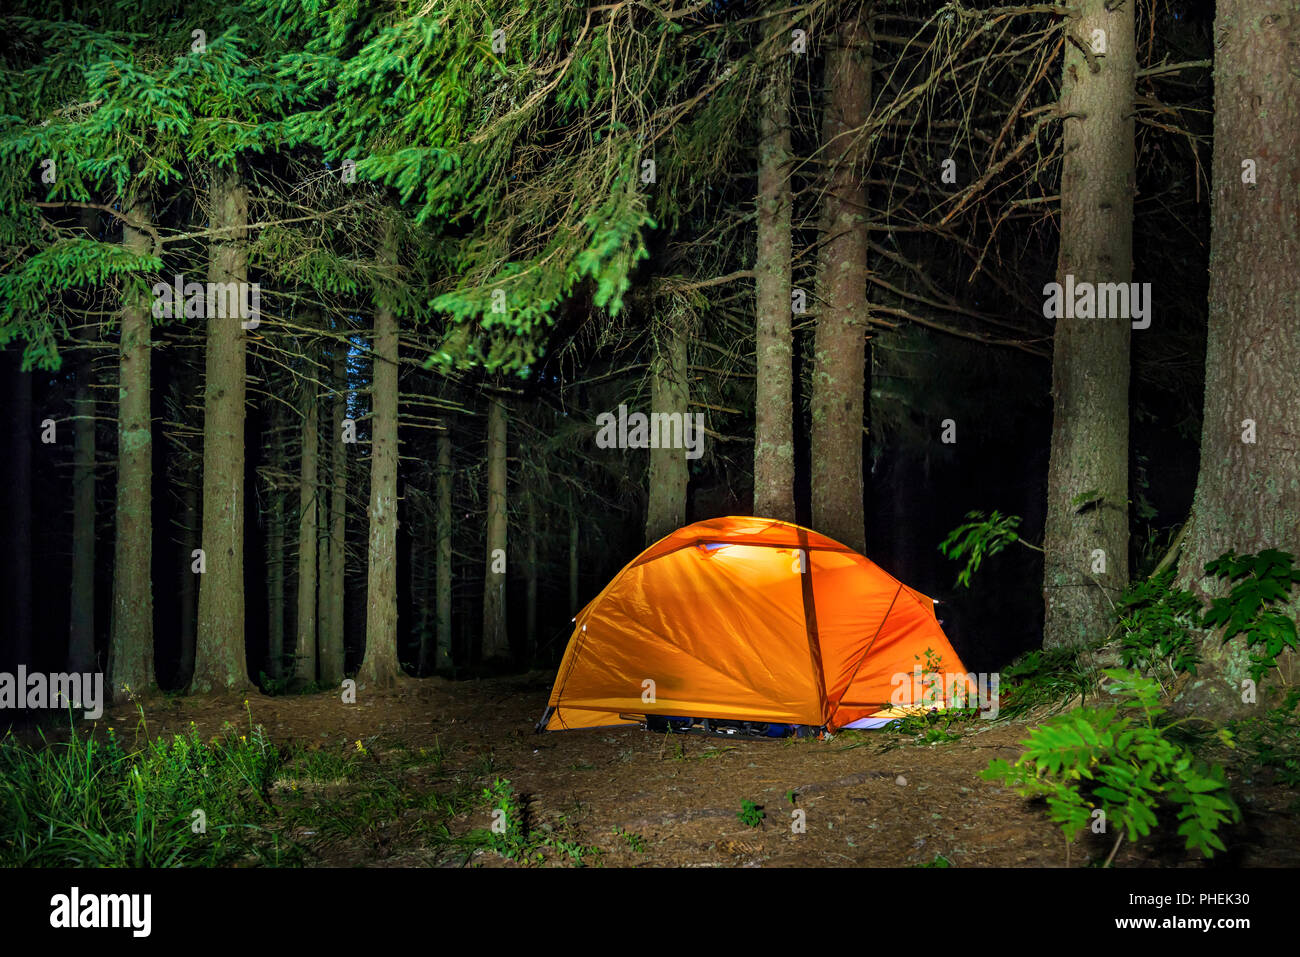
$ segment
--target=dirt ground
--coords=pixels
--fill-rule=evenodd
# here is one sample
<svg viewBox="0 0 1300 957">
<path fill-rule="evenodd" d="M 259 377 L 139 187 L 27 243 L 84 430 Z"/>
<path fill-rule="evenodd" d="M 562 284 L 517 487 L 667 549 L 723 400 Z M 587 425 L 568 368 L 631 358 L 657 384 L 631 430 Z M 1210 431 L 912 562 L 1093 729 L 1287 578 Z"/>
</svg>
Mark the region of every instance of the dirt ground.
<svg viewBox="0 0 1300 957">
<path fill-rule="evenodd" d="M 252 719 L 265 726 L 273 742 L 346 752 L 360 741 L 376 761 L 396 749 L 443 748 L 476 789 L 506 777 L 526 802 L 530 830 L 553 833 L 601 851 L 585 861 L 603 866 L 762 867 L 796 866 L 919 866 L 941 857 L 954 866 L 1065 866 L 1065 841 L 1039 805 L 977 776 L 992 758 L 1015 758 L 1026 725 L 979 722 L 955 741 L 926 745 L 883 732 L 850 733 L 823 740 L 733 741 L 702 736 L 650 734 L 636 728 L 534 734 L 533 725 L 543 711 L 553 675 L 539 672 L 521 676 L 460 682 L 406 679 L 389 692 L 358 691 L 356 704 L 344 704 L 338 694 L 281 697 L 247 696 Z M 1293 792 L 1232 776 L 1245 819 L 1225 839 L 1230 850 L 1208 866 L 1300 866 L 1300 833 Z M 514 866 L 489 850 L 449 856 L 399 828 L 311 844 L 307 863 L 328 866 Z M 246 728 L 248 716 L 242 696 L 155 699 L 143 705 L 150 735 L 180 730 L 193 720 L 205 736 L 218 733 L 227 721 Z M 1122 845 L 1115 866 L 1207 866 L 1172 834 Z M 1103 861 L 1113 838 L 1086 835 L 1071 850 L 1072 867 Z M 453 835 L 490 826 L 490 809 L 483 803 L 449 822 Z M 138 725 L 134 708 L 116 707 L 101 720 L 123 732 Z M 751 828 L 737 816 L 746 800 L 763 809 L 762 823 Z M 413 773 L 410 787 L 429 786 Z M 564 863 L 569 859 L 557 853 L 547 863 Z"/>
</svg>

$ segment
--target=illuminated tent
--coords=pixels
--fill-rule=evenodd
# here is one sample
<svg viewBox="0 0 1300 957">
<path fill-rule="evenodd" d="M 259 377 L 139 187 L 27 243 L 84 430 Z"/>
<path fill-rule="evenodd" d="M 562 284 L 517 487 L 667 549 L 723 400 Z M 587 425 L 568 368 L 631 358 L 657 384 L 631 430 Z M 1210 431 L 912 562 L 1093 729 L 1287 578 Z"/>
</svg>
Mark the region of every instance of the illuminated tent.
<svg viewBox="0 0 1300 957">
<path fill-rule="evenodd" d="M 816 532 L 782 521 L 749 517 L 727 517 L 695 523 L 663 538 L 633 560 L 578 614 L 539 730 L 562 730 L 638 723 L 650 716 L 682 716 L 719 721 L 764 722 L 828 729 L 877 725 L 912 708 L 942 706 L 974 686 L 935 617 L 933 600 L 894 579 L 864 556 Z"/>
</svg>

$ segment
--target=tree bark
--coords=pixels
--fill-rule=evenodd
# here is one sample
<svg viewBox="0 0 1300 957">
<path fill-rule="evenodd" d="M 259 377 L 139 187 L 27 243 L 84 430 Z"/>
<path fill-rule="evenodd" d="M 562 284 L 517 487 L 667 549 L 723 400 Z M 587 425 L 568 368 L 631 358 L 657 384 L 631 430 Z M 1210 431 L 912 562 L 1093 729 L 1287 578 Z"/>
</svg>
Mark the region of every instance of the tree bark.
<svg viewBox="0 0 1300 957">
<path fill-rule="evenodd" d="M 284 666 L 285 610 L 285 493 L 274 479 L 267 490 L 268 506 L 267 535 L 268 613 L 268 651 L 267 672 L 273 679 L 283 678 Z M 283 418 L 277 403 L 273 408 L 270 418 L 270 460 L 277 475 L 287 470 L 287 457 Z"/>
<path fill-rule="evenodd" d="M 761 100 L 757 211 L 756 302 L 756 374 L 753 515 L 795 521 L 794 487 L 793 380 L 791 317 L 792 226 L 791 219 L 792 202 L 790 176 L 791 140 L 789 120 L 790 66 L 788 55 L 770 64 Z"/>
<path fill-rule="evenodd" d="M 205 374 L 202 544 L 207 568 L 199 584 L 198 624 L 193 691 L 201 693 L 249 688 L 245 648 L 244 536 L 245 490 L 245 371 L 247 342 L 239 316 L 220 317 L 210 305 Z M 244 284 L 248 279 L 247 227 L 248 221 L 248 193 L 236 172 L 214 169 L 210 196 L 212 228 L 225 230 L 211 241 L 208 282 Z"/>
<path fill-rule="evenodd" d="M 69 672 L 80 673 L 95 671 L 95 466 L 96 448 L 95 421 L 96 405 L 93 392 L 93 353 L 87 350 L 78 353 L 75 376 L 74 424 L 72 569 L 70 587 L 70 625 L 68 666 Z M 97 329 L 97 321 L 86 317 L 93 329 Z"/>
<path fill-rule="evenodd" d="M 329 568 L 321 577 L 328 600 L 324 614 L 323 635 L 327 636 L 320 649 L 320 679 L 327 687 L 335 687 L 343 680 L 345 667 L 344 626 L 344 601 L 346 558 L 346 504 L 349 446 L 342 442 L 343 421 L 346 417 L 347 385 L 346 344 L 337 344 L 333 364 L 333 379 L 337 390 L 333 404 L 332 428 L 330 433 L 332 481 L 329 514 Z"/>
<path fill-rule="evenodd" d="M 648 502 L 645 532 L 647 546 L 684 525 L 689 474 L 685 448 L 653 448 L 649 449 L 648 487 Z M 678 415 L 682 418 L 684 440 L 686 418 L 689 413 L 689 393 L 687 379 L 687 338 L 682 318 L 672 314 L 662 323 L 656 323 L 655 342 L 656 353 L 651 366 L 651 412 Z"/>
<path fill-rule="evenodd" d="M 318 405 L 314 383 L 304 381 L 303 416 L 301 426 L 301 448 L 299 494 L 297 624 L 295 648 L 295 677 L 302 682 L 314 683 L 317 675 L 317 633 L 318 591 L 317 584 L 319 548 L 318 521 L 319 488 L 318 477 Z"/>
<path fill-rule="evenodd" d="M 151 487 L 152 479 L 151 394 L 150 365 L 151 339 L 151 310 L 145 293 L 128 292 L 124 299 L 121 319 L 118 403 L 118 464 L 112 612 L 110 627 L 109 675 L 114 701 L 124 700 L 128 686 L 132 692 L 146 692 L 155 685 L 153 624 Z M 137 256 L 148 253 L 148 234 L 124 225 L 124 245 Z M 145 203 L 135 203 L 131 213 L 132 221 L 147 222 L 151 212 Z"/>
<path fill-rule="evenodd" d="M 1114 600 L 1128 583 L 1128 474 L 1130 318 L 1063 318 L 1056 320 L 1053 361 L 1054 420 L 1051 441 L 1044 551 L 1045 648 L 1081 645 L 1107 635 Z M 1090 50 L 1095 30 L 1104 30 L 1106 53 L 1095 57 L 1095 74 L 1080 49 L 1066 43 L 1062 89 L 1064 152 L 1061 193 L 1060 245 L 1056 281 L 1064 287 L 1070 274 L 1080 283 L 1130 283 L 1134 180 L 1134 109 L 1135 77 L 1134 4 L 1122 3 L 1107 11 L 1107 0 L 1084 0 L 1081 16 L 1067 28 Z"/>
<path fill-rule="evenodd" d="M 819 259 L 819 313 L 815 331 L 811 413 L 811 498 L 813 527 L 859 552 L 865 550 L 863 457 L 866 321 L 869 311 L 866 289 L 868 234 L 866 218 L 867 196 L 865 184 L 866 136 L 860 128 L 867 121 L 871 106 L 872 41 L 867 24 L 855 18 L 841 24 L 827 57 L 828 99 L 823 121 L 823 147 L 830 170 L 822 217 L 822 241 Z"/>
<path fill-rule="evenodd" d="M 571 502 L 569 518 L 568 565 L 569 605 L 571 616 L 575 616 L 581 610 L 579 606 L 580 584 L 580 529 L 576 507 L 576 503 Z"/>
<path fill-rule="evenodd" d="M 508 533 L 507 492 L 507 413 L 505 403 L 493 396 L 489 401 L 487 446 L 488 450 L 487 553 L 484 585 L 483 640 L 483 659 L 509 659 L 511 655 L 507 626 L 506 592 L 507 576 L 505 559 Z"/>
<path fill-rule="evenodd" d="M 377 302 L 373 351 L 371 447 L 371 486 L 370 490 L 366 645 L 359 676 L 367 685 L 388 688 L 395 684 L 399 673 L 397 654 L 397 561 L 398 373 L 398 320 L 387 295 L 381 293 Z M 397 241 L 394 227 L 390 224 L 385 227 L 380 256 L 387 265 L 397 263 Z"/>
<path fill-rule="evenodd" d="M 1300 18 L 1293 4 L 1280 0 L 1220 0 L 1216 8 L 1209 312 L 1201 456 L 1191 524 L 1179 565 L 1179 583 L 1208 599 L 1222 594 L 1221 583 L 1204 575 L 1205 563 L 1232 549 L 1243 555 L 1272 547 L 1295 553 L 1300 522 L 1300 449 L 1295 418 L 1300 405 L 1300 218 L 1300 156 L 1296 149 L 1294 119 L 1300 112 L 1300 80 L 1295 53 L 1300 42 Z M 1225 644 L 1217 631 L 1203 637 L 1202 666 L 1178 703 L 1197 712 L 1228 716 L 1243 713 L 1242 683 L 1248 676 L 1249 654 L 1239 637 Z M 1245 183 L 1244 160 L 1255 161 L 1255 183 Z"/>
<path fill-rule="evenodd" d="M 539 582 L 538 557 L 539 516 L 534 492 L 530 490 L 527 494 L 526 501 L 528 520 L 528 528 L 526 542 L 525 570 L 526 626 L 526 653 L 529 663 L 534 660 L 537 647 L 538 600 Z"/>
<path fill-rule="evenodd" d="M 437 569 L 436 573 L 437 633 L 437 653 L 436 666 L 439 671 L 450 672 L 453 666 L 452 651 L 452 620 L 451 616 L 452 586 L 452 479 L 451 440 L 448 432 L 444 431 L 438 435 L 437 514 Z"/>
</svg>

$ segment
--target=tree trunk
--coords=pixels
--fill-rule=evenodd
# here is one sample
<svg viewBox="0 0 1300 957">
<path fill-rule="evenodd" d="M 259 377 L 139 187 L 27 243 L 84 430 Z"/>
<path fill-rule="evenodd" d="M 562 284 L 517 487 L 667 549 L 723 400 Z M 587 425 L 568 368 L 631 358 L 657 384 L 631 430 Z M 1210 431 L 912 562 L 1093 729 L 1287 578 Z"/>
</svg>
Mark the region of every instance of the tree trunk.
<svg viewBox="0 0 1300 957">
<path fill-rule="evenodd" d="M 1051 439 L 1044 549 L 1045 648 L 1081 645 L 1106 636 L 1114 600 L 1128 583 L 1128 520 L 1129 350 L 1131 318 L 1062 318 L 1056 321 L 1053 362 L 1054 421 Z M 1091 49 L 1095 30 L 1104 30 L 1106 54 L 1095 57 L 1096 73 L 1076 46 L 1066 43 L 1062 91 L 1064 152 L 1061 193 L 1060 247 L 1056 280 L 1065 289 L 1068 275 L 1092 284 L 1130 282 L 1134 183 L 1134 111 L 1135 78 L 1134 3 L 1118 4 L 1108 11 L 1108 0 L 1083 0 L 1082 15 L 1067 28 Z"/>
<path fill-rule="evenodd" d="M 276 478 L 272 481 L 268 489 L 267 554 L 268 596 L 268 651 L 267 672 L 273 679 L 283 678 L 284 669 L 285 605 L 285 495 Z M 277 403 L 273 408 L 270 418 L 270 460 L 275 473 L 286 471 L 287 457 L 283 418 Z"/>
<path fill-rule="evenodd" d="M 761 103 L 757 209 L 756 306 L 756 375 L 753 515 L 795 521 L 792 342 L 791 324 L 792 204 L 790 177 L 791 139 L 789 120 L 790 68 L 788 55 L 771 64 Z"/>
<path fill-rule="evenodd" d="M 202 544 L 207 568 L 200 582 L 195 669 L 192 691 L 201 693 L 249 688 L 245 648 L 244 540 L 245 482 L 245 370 L 247 342 L 239 316 L 220 317 L 210 303 L 205 374 Z M 214 169 L 211 193 L 212 228 L 232 230 L 220 233 L 211 241 L 209 282 L 245 284 L 249 278 L 245 229 L 248 222 L 248 193 L 235 172 Z"/>
<path fill-rule="evenodd" d="M 1201 459 L 1191 525 L 1179 564 L 1180 583 L 1208 598 L 1222 594 L 1219 582 L 1204 576 L 1205 563 L 1232 549 L 1243 555 L 1274 547 L 1295 553 L 1300 522 L 1300 448 L 1295 417 L 1300 406 L 1300 226 L 1300 159 L 1295 146 L 1294 118 L 1300 110 L 1300 76 L 1295 68 L 1300 22 L 1292 2 L 1219 0 L 1216 10 L 1209 314 Z M 1225 644 L 1218 632 L 1205 635 L 1201 651 L 1203 665 L 1179 702 L 1197 713 L 1228 716 L 1243 712 L 1242 683 L 1248 676 L 1249 654 L 1239 637 Z M 1246 183 L 1243 160 L 1255 163 L 1255 183 Z"/>
<path fill-rule="evenodd" d="M 180 580 L 179 585 L 179 652 L 180 656 L 177 680 L 177 687 L 188 687 L 193 678 L 195 661 L 198 583 L 198 576 L 193 569 L 193 552 L 200 547 L 200 503 L 198 482 L 202 479 L 188 468 L 182 479 L 180 493 L 181 499 L 179 561 Z M 189 465 L 189 456 L 185 460 Z"/>
<path fill-rule="evenodd" d="M 581 610 L 579 606 L 580 584 L 580 528 L 575 504 L 571 503 L 569 518 L 568 564 L 569 604 L 571 616 L 575 616 Z"/>
<path fill-rule="evenodd" d="M 68 668 L 70 672 L 81 673 L 95 670 L 95 464 L 96 448 L 95 421 L 96 405 L 93 393 L 93 353 L 86 349 L 78 354 L 75 379 L 74 424 L 72 569 L 70 587 L 70 626 Z M 97 329 L 97 320 L 89 320 Z"/>
<path fill-rule="evenodd" d="M 436 666 L 439 671 L 450 672 L 453 666 L 452 651 L 452 624 L 451 613 L 452 589 L 452 470 L 450 433 L 444 431 L 438 435 L 437 517 L 437 617 L 437 653 Z"/>
<path fill-rule="evenodd" d="M 685 448 L 653 447 L 649 451 L 650 457 L 648 473 L 648 504 L 645 533 L 647 546 L 684 525 L 687 491 L 689 476 Z M 689 406 L 686 332 L 680 316 L 672 315 L 662 324 L 656 323 L 655 340 L 656 353 L 651 366 L 651 413 L 679 414 L 683 422 L 683 439 Z"/>
<path fill-rule="evenodd" d="M 866 286 L 868 235 L 866 218 L 867 196 L 865 183 L 866 135 L 860 128 L 867 120 L 871 105 L 872 42 L 866 24 L 856 19 L 843 22 L 827 57 L 828 101 L 823 120 L 823 148 L 831 171 L 822 214 L 822 243 L 819 258 L 819 301 L 814 347 L 814 368 L 811 403 L 811 499 L 813 527 L 859 552 L 865 550 L 863 459 L 866 319 L 869 313 Z"/>
<path fill-rule="evenodd" d="M 484 580 L 483 659 L 509 659 L 511 655 L 507 626 L 506 589 L 507 577 L 505 560 L 508 530 L 507 499 L 507 414 L 504 402 L 493 396 L 489 401 L 488 435 L 487 561 Z"/>
<path fill-rule="evenodd" d="M 394 686 L 399 673 L 397 654 L 397 559 L 398 375 L 398 319 L 387 296 L 381 294 L 377 303 L 373 352 L 371 443 L 371 486 L 369 516 L 367 619 L 365 652 L 359 676 L 368 685 L 382 687 Z M 386 265 L 397 262 L 396 233 L 391 224 L 386 227 L 380 255 Z"/>
<path fill-rule="evenodd" d="M 530 490 L 527 494 L 526 501 L 528 520 L 528 528 L 526 542 L 525 572 L 526 622 L 526 655 L 530 664 L 535 658 L 537 643 L 538 580 L 538 543 L 540 518 L 536 503 L 535 493 Z M 535 481 L 532 488 L 536 488 Z"/>
<path fill-rule="evenodd" d="M 150 352 L 151 348 L 151 310 L 145 295 L 127 292 L 121 318 L 118 402 L 118 465 L 112 611 L 110 629 L 109 672 L 114 701 L 124 700 L 126 688 L 142 693 L 155 685 L 152 587 L 151 582 L 152 548 L 151 496 L 152 468 Z M 149 252 L 148 235 L 125 225 L 124 245 L 138 256 Z M 131 210 L 132 221 L 147 222 L 151 213 L 146 204 L 138 203 Z"/>
<path fill-rule="evenodd" d="M 329 637 L 320 647 L 320 679 L 328 687 L 335 687 L 343 680 L 345 667 L 344 626 L 344 600 L 346 557 L 346 504 L 349 446 L 342 442 L 343 421 L 346 416 L 347 388 L 346 344 L 336 344 L 333 368 L 333 379 L 337 390 L 333 405 L 332 429 L 330 433 L 332 481 L 329 515 L 329 572 L 322 572 L 322 580 L 328 599 L 322 633 Z"/>
<path fill-rule="evenodd" d="M 9 541 L 5 545 L 12 560 L 11 601 L 7 614 L 6 630 L 10 632 L 15 662 L 34 668 L 33 617 L 33 482 L 32 478 L 34 433 L 33 424 L 33 374 L 22 371 L 20 359 L 16 362 L 12 390 L 10 473 L 11 508 Z"/>
<path fill-rule="evenodd" d="M 317 671 L 318 554 L 318 404 L 313 383 L 304 381 L 303 417 L 301 427 L 301 450 L 299 495 L 297 623 L 295 649 L 295 677 L 302 682 L 315 683 Z"/>
</svg>

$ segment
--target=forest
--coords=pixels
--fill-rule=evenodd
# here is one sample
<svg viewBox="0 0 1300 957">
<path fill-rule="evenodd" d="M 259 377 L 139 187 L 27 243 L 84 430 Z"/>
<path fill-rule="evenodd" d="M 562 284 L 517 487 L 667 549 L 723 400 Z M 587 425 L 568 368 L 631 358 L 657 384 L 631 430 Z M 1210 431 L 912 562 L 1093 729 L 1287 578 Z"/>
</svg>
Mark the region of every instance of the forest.
<svg viewBox="0 0 1300 957">
<path fill-rule="evenodd" d="M 1300 695 L 1296 623 L 1300 602 L 1300 10 L 1294 0 L 610 0 L 14 1 L 0 19 L 0 444 L 0 863 L 8 867 L 758 867 L 1249 868 L 1299 865 Z"/>
</svg>

